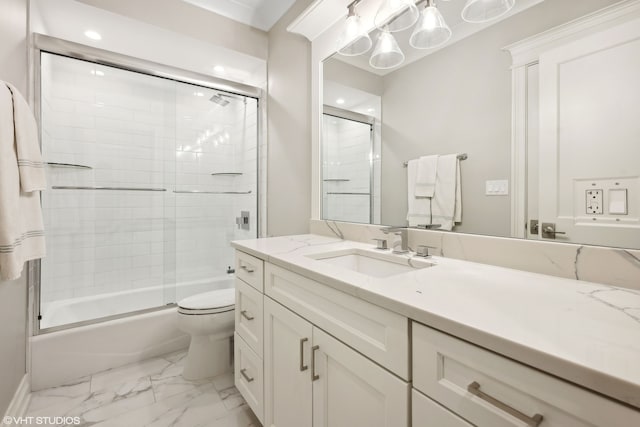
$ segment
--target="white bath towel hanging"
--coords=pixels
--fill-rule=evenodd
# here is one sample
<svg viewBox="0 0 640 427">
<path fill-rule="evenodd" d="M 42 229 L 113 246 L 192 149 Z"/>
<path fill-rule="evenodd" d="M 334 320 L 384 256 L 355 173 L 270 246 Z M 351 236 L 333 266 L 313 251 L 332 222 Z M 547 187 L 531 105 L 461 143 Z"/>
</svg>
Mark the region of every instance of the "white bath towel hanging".
<svg viewBox="0 0 640 427">
<path fill-rule="evenodd" d="M 432 155 L 428 156 L 423 156 L 418 159 L 417 168 L 415 190 L 415 197 L 427 197 L 432 198 L 434 195 L 437 170 L 438 160 L 439 155 Z"/>
<path fill-rule="evenodd" d="M 451 154 L 438 157 L 438 168 L 432 208 L 432 219 L 433 223 L 441 225 L 439 229 L 444 230 L 451 230 L 456 222 L 461 222 L 462 216 L 461 187 L 461 177 L 460 173 L 459 160 L 457 154 Z"/>
<path fill-rule="evenodd" d="M 20 277 L 25 261 L 41 258 L 45 255 L 44 231 L 39 190 L 43 190 L 46 185 L 42 160 L 40 152 L 36 122 L 26 102 L 17 89 L 11 85 L 0 81 L 0 280 L 12 280 Z"/>
<path fill-rule="evenodd" d="M 407 219 L 409 226 L 416 226 L 431 223 L 431 199 L 426 197 L 415 198 L 418 159 L 408 161 L 407 167 L 408 197 L 408 204 Z"/>
</svg>

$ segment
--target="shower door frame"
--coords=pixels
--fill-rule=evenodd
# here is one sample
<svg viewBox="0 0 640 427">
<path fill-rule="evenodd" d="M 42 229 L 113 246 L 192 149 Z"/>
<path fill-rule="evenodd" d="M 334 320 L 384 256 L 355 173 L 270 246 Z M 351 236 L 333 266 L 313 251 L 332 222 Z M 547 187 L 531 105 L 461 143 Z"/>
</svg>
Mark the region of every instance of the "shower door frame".
<svg viewBox="0 0 640 427">
<path fill-rule="evenodd" d="M 221 91 L 257 99 L 257 114 L 256 169 L 257 173 L 256 192 L 256 233 L 259 238 L 263 232 L 263 219 L 262 198 L 261 144 L 263 140 L 266 112 L 266 106 L 264 100 L 264 90 L 259 88 L 179 68 L 69 41 L 33 32 L 31 37 L 29 73 L 29 87 L 30 99 L 38 125 L 40 144 L 42 143 L 41 131 L 41 53 L 47 53 L 98 64 L 155 77 Z M 27 284 L 29 291 L 29 308 L 32 312 L 29 317 L 32 324 L 31 330 L 33 336 L 94 324 L 160 310 L 176 306 L 175 302 L 160 306 L 77 322 L 46 328 L 40 328 L 41 288 L 41 260 L 27 261 Z"/>
<path fill-rule="evenodd" d="M 369 171 L 369 220 L 368 224 L 374 224 L 374 165 L 373 161 L 374 151 L 374 132 L 376 121 L 374 117 L 324 104 L 321 116 L 328 116 L 359 123 L 369 125 L 370 129 Z M 321 219 L 325 221 L 333 221 L 335 220 L 324 218 L 324 197 L 321 197 L 320 207 Z M 321 196 L 324 194 L 324 172 L 321 172 Z"/>
</svg>

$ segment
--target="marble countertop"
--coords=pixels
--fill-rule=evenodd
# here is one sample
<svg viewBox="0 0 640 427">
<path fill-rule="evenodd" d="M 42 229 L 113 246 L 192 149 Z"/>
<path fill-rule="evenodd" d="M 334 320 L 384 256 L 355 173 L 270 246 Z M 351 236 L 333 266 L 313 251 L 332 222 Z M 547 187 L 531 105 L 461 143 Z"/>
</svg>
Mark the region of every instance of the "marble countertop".
<svg viewBox="0 0 640 427">
<path fill-rule="evenodd" d="M 322 283 L 538 369 L 631 405 L 640 409 L 640 291 L 576 280 L 567 279 L 442 257 L 430 257 L 429 261 L 437 265 L 385 278 L 372 277 L 311 258 L 313 254 L 355 248 L 377 252 L 372 245 L 315 235 L 292 236 L 236 241 L 231 244 L 237 249 Z"/>
</svg>

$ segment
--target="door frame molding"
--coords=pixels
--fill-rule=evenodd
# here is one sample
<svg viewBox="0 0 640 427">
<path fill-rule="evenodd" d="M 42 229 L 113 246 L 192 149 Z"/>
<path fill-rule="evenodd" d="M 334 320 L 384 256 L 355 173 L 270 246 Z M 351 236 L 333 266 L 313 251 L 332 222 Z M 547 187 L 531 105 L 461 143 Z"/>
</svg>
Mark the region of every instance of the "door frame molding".
<svg viewBox="0 0 640 427">
<path fill-rule="evenodd" d="M 527 87 L 527 68 L 537 63 L 541 54 L 549 50 L 602 30 L 609 28 L 640 17 L 640 0 L 625 0 L 551 29 L 504 47 L 503 50 L 510 52 L 512 59 L 512 121 L 511 144 L 511 185 L 512 189 L 511 206 L 511 237 L 526 238 L 527 204 L 527 102 L 528 98 Z"/>
</svg>

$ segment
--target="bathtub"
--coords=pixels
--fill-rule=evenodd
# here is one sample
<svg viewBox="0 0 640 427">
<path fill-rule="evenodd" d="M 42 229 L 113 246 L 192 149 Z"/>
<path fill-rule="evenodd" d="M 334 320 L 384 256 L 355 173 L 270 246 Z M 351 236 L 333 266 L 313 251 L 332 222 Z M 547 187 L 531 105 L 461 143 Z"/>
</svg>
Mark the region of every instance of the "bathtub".
<svg viewBox="0 0 640 427">
<path fill-rule="evenodd" d="M 190 337 L 178 329 L 176 307 L 172 305 L 166 308 L 43 334 L 31 337 L 31 378 L 33 391 L 67 384 L 87 375 L 187 348 Z M 43 314 L 53 320 L 77 322 L 122 313 L 124 306 L 129 310 L 145 309 L 151 307 L 150 300 L 162 304 L 165 287 L 150 287 L 128 292 L 121 292 L 54 302 L 43 310 Z M 180 299 L 190 295 L 211 290 L 234 287 L 234 275 L 229 275 L 211 280 L 183 283 L 176 286 L 176 296 Z"/>
<path fill-rule="evenodd" d="M 168 292 L 177 297 L 172 300 L 178 301 L 188 296 L 213 290 L 233 287 L 233 275 L 226 275 L 221 277 L 180 283 L 176 285 L 156 286 L 84 297 L 61 300 L 42 304 L 40 310 L 42 317 L 40 328 L 45 329 L 84 321 L 109 317 L 163 306 L 168 304 L 165 296 Z"/>
</svg>

